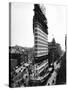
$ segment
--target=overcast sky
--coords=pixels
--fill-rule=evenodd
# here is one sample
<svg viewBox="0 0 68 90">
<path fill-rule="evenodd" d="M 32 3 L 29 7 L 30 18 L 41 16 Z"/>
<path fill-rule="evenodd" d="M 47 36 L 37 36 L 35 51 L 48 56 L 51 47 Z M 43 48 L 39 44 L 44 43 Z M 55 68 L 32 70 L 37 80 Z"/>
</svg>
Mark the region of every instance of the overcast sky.
<svg viewBox="0 0 68 90">
<path fill-rule="evenodd" d="M 25 47 L 32 47 L 34 46 L 34 42 L 33 29 L 33 17 L 34 13 L 33 8 L 34 10 L 34 4 L 22 3 L 12 3 L 11 12 L 11 44 L 12 46 L 19 45 Z M 61 44 L 63 51 L 65 48 L 65 41 L 66 25 L 66 19 L 65 15 L 66 17 L 65 8 L 62 6 L 46 5 L 45 3 L 44 5 L 46 9 L 46 16 L 48 24 L 48 33 L 49 31 L 48 37 L 48 41 L 52 41 L 52 38 L 55 37 L 56 41 L 57 42 Z"/>
</svg>

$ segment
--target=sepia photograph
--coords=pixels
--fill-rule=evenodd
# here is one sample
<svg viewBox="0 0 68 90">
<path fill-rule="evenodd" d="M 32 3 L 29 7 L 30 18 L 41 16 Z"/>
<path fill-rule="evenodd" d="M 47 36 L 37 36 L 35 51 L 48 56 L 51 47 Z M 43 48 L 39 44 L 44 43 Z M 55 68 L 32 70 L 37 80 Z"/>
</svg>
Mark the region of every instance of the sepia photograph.
<svg viewBox="0 0 68 90">
<path fill-rule="evenodd" d="M 43 3 L 32 3 L 14 2 L 10 2 L 9 5 L 9 87 L 13 88 L 20 87 L 27 87 L 44 86 L 62 85 L 65 85 L 66 83 L 67 76 L 66 75 L 66 60 L 67 44 L 67 40 L 66 23 L 66 8 L 62 5 L 50 5 Z"/>
</svg>

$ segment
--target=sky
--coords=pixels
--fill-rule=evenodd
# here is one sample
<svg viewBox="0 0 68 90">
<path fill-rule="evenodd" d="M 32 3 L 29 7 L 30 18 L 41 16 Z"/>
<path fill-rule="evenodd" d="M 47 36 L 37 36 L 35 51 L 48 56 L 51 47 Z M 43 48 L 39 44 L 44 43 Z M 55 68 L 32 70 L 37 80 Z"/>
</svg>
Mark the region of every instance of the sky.
<svg viewBox="0 0 68 90">
<path fill-rule="evenodd" d="M 24 3 L 12 3 L 11 8 L 11 46 L 20 45 L 18 46 L 28 47 L 32 47 L 34 46 L 34 42 L 33 29 L 33 17 L 34 13 L 33 8 L 34 10 L 34 4 Z M 48 40 L 49 42 L 52 41 L 53 36 L 54 37 L 56 41 L 56 42 L 60 44 L 63 50 L 65 50 L 65 41 L 66 25 L 66 19 L 65 15 L 66 17 L 65 8 L 62 6 L 48 5 L 44 4 L 44 5 L 46 9 L 45 15 L 47 19 L 48 31 L 49 35 L 48 33 Z"/>
<path fill-rule="evenodd" d="M 64 6 L 55 6 L 49 5 L 51 6 L 46 6 L 46 14 L 48 22 L 48 33 L 49 31 L 48 40 L 51 41 L 52 41 L 53 36 L 54 37 L 56 41 L 56 42 L 60 44 L 63 50 L 65 50 L 65 41 L 66 27 L 66 8 L 65 10 Z"/>
</svg>

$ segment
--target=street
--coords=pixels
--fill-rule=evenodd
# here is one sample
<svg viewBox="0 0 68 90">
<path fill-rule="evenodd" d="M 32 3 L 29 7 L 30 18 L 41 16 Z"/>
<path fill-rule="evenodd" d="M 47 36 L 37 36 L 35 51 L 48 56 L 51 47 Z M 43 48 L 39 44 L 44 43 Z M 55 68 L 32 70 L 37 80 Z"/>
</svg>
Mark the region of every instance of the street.
<svg viewBox="0 0 68 90">
<path fill-rule="evenodd" d="M 54 64 L 54 71 L 53 72 L 47 81 L 46 85 L 55 85 L 56 83 L 58 72 L 60 70 L 61 64 L 61 59 L 63 58 L 64 54 L 60 57 L 60 58 L 59 62 L 55 61 Z"/>
</svg>

